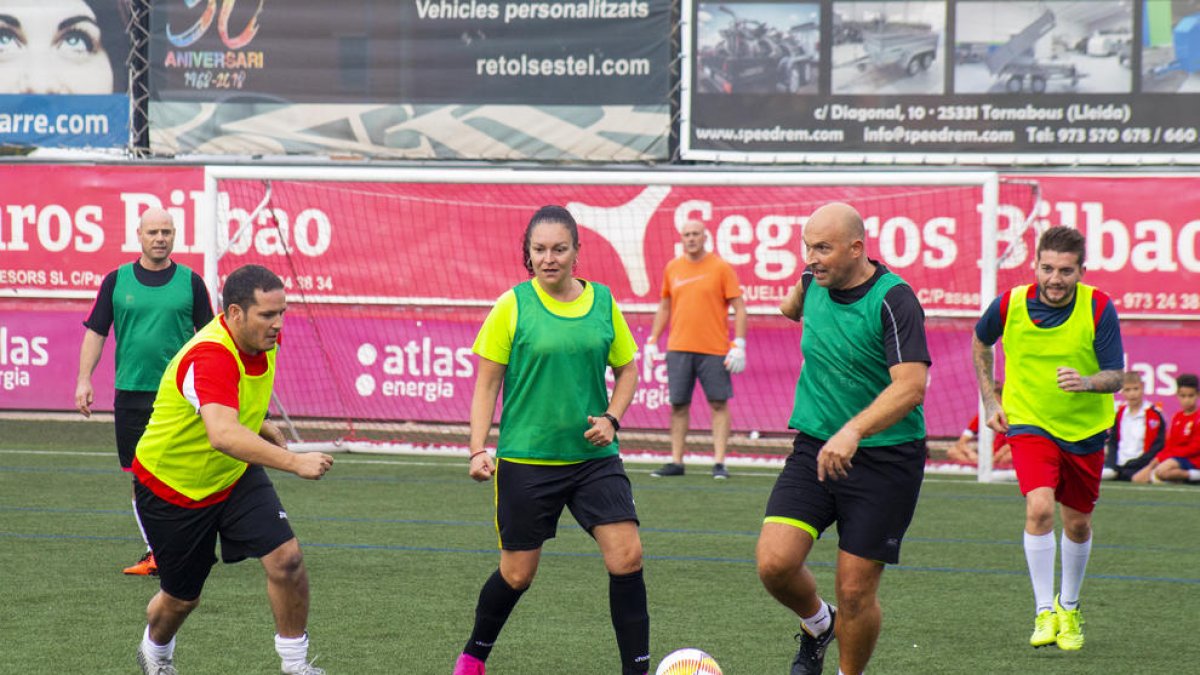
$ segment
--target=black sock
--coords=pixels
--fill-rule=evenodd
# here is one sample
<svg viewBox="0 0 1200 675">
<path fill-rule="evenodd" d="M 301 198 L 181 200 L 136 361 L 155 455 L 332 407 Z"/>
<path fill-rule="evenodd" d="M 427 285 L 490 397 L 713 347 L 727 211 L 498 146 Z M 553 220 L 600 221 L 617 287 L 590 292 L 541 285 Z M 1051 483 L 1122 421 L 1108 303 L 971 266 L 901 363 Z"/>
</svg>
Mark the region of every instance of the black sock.
<svg viewBox="0 0 1200 675">
<path fill-rule="evenodd" d="M 625 575 L 610 575 L 610 610 L 621 659 L 623 675 L 639 675 L 648 673 L 650 668 L 649 645 L 649 619 L 643 571 L 639 571 Z"/>
<path fill-rule="evenodd" d="M 525 590 L 517 590 L 509 586 L 497 569 L 488 579 L 481 589 L 476 609 L 476 621 L 471 635 L 463 652 L 485 662 L 511 612 Z"/>
</svg>

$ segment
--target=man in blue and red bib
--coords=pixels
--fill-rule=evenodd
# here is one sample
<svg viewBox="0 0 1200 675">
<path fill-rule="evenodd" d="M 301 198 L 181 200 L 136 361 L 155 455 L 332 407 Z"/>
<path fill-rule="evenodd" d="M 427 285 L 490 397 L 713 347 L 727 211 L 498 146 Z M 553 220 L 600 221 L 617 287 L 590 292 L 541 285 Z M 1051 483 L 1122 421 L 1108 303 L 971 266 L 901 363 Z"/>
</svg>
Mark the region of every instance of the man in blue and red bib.
<svg viewBox="0 0 1200 675">
<path fill-rule="evenodd" d="M 175 673 L 173 658 L 176 632 L 198 604 L 201 591 L 214 563 L 217 539 L 226 564 L 259 557 L 266 573 L 269 598 L 276 624 L 275 642 L 285 675 L 321 675 L 307 660 L 308 579 L 300 547 L 264 466 L 286 471 L 307 479 L 320 479 L 331 466 L 333 458 L 322 453 L 290 453 L 281 431 L 265 419 L 273 387 L 277 346 L 287 301 L 281 279 L 269 270 L 257 265 L 245 265 L 228 276 L 223 291 L 224 312 L 198 332 L 172 359 L 162 377 L 149 423 L 137 447 L 133 463 L 137 512 L 157 559 L 161 590 L 151 599 L 147 609 L 147 626 L 136 657 L 145 674 L 168 675 Z"/>
<path fill-rule="evenodd" d="M 1029 642 L 1034 648 L 1054 644 L 1065 650 L 1079 650 L 1083 645 L 1079 596 L 1092 544 L 1091 516 L 1099 495 L 1106 437 L 1114 417 L 1113 393 L 1122 387 L 1124 355 L 1117 313 L 1107 295 L 1084 283 L 1085 236 L 1070 227 L 1051 227 L 1041 236 L 1036 251 L 1036 283 L 1015 287 L 993 301 L 974 328 L 973 357 L 989 428 L 1008 436 L 1019 487 L 1026 500 L 1024 548 L 1036 602 L 1035 628 Z M 1060 595 L 1053 595 L 1056 548 L 1054 535 L 1054 502 L 1062 504 L 1062 575 Z M 994 343 L 1001 338 L 1005 353 L 1005 390 L 1002 405 L 994 393 Z"/>
</svg>

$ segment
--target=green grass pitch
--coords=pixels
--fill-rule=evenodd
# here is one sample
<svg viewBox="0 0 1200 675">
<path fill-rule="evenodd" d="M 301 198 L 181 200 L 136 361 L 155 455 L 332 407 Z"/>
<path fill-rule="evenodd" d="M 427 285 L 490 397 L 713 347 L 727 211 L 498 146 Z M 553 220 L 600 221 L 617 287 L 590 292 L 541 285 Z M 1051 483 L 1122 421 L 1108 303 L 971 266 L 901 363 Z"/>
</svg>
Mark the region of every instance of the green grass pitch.
<svg viewBox="0 0 1200 675">
<path fill-rule="evenodd" d="M 903 549 L 902 564 L 888 569 L 883 581 L 884 628 L 869 672 L 884 674 L 973 673 L 1177 673 L 1195 670 L 1188 648 L 1200 593 L 1200 488 L 1105 484 L 1095 521 L 1096 541 L 1083 593 L 1086 647 L 1076 654 L 1028 647 L 1033 603 L 1020 542 L 1024 506 L 1014 485 L 930 476 Z M 312 585 L 311 653 L 332 674 L 448 674 L 471 628 L 476 594 L 498 560 L 492 517 L 492 486 L 470 482 L 462 459 L 339 455 L 328 478 L 314 484 L 283 474 L 272 474 L 305 552 Z M 130 512 L 128 477 L 117 471 L 110 424 L 0 422 L 0 673 L 132 673 L 147 600 L 158 587 L 153 579 L 121 576 L 141 547 Z M 761 588 L 754 571 L 754 546 L 773 471 L 741 469 L 727 482 L 715 482 L 703 470 L 679 479 L 650 479 L 650 465 L 629 465 L 643 528 L 654 659 L 687 645 L 713 653 L 728 675 L 766 675 L 787 673 L 798 623 Z M 594 544 L 566 514 L 556 539 L 547 543 L 537 579 L 515 611 L 487 665 L 494 675 L 618 673 L 615 644 L 608 616 L 606 575 Z M 262 569 L 254 560 L 214 569 L 199 608 L 181 630 L 175 661 L 183 674 L 278 673 Z M 812 566 L 824 593 L 831 598 L 836 532 L 831 532 L 813 549 Z M 827 660 L 826 673 L 836 673 L 836 642 Z"/>
</svg>

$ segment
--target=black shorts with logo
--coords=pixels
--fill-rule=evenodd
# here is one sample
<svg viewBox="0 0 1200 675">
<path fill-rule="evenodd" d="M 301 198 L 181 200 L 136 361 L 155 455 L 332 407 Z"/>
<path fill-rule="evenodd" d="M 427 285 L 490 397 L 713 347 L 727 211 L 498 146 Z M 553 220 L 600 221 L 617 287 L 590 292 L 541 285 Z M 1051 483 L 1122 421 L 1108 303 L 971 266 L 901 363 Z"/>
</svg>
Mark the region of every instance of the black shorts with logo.
<svg viewBox="0 0 1200 675">
<path fill-rule="evenodd" d="M 120 465 L 124 471 L 131 471 L 132 463 L 137 445 L 145 431 L 153 409 L 156 392 L 116 390 L 114 400 L 114 418 L 116 442 Z"/>
<path fill-rule="evenodd" d="M 226 564 L 235 563 L 248 558 L 262 558 L 295 536 L 272 483 L 262 467 L 251 465 L 235 485 L 225 500 L 209 507 L 184 508 L 162 500 L 139 482 L 134 482 L 137 513 L 155 556 L 162 590 L 180 600 L 198 599 L 209 572 L 217 560 L 215 553 L 218 536 L 221 544 L 221 557 Z"/>
<path fill-rule="evenodd" d="M 564 506 L 568 508 L 580 526 L 591 535 L 595 526 L 628 521 L 638 522 L 631 486 L 620 458 L 615 456 L 565 465 L 529 464 L 501 459 L 497 462 L 496 479 L 497 527 L 501 548 L 505 550 L 536 550 L 546 541 L 555 537 L 557 524 Z"/>
<path fill-rule="evenodd" d="M 817 455 L 825 441 L 797 432 L 793 450 L 776 482 L 767 503 L 766 521 L 796 525 L 817 536 L 837 521 L 840 549 L 859 557 L 891 564 L 898 563 L 901 543 L 914 514 L 923 478 L 927 449 L 924 439 L 891 446 L 875 447 L 860 447 L 853 457 L 847 477 L 837 480 L 827 477 L 823 483 L 817 479 Z"/>
</svg>

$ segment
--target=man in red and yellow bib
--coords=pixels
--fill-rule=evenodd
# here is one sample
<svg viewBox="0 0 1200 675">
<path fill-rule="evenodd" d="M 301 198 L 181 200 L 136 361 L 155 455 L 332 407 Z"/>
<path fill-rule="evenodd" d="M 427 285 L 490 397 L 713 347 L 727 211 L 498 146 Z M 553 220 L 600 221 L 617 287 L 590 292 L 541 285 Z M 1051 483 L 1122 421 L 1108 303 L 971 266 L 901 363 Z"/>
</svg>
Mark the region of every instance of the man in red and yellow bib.
<svg viewBox="0 0 1200 675">
<path fill-rule="evenodd" d="M 1106 436 L 1114 417 L 1113 393 L 1122 386 L 1124 357 L 1118 318 L 1112 302 L 1099 290 L 1081 283 L 1086 243 L 1082 234 L 1069 227 L 1052 227 L 1043 234 L 1037 246 L 1036 284 L 1015 287 L 995 300 L 977 323 L 973 340 L 973 356 L 989 428 L 1008 436 L 1019 487 L 1026 500 L 1024 547 L 1035 597 L 1035 628 L 1029 642 L 1034 648 L 1054 644 L 1065 651 L 1083 648 L 1079 596 L 1092 544 L 1091 516 L 1099 495 Z M 1054 595 L 1056 544 L 1054 537 L 1054 502 L 1062 504 L 1062 578 L 1060 595 Z M 1005 355 L 1005 389 L 1002 405 L 994 391 L 994 343 L 1002 338 Z"/>
<path fill-rule="evenodd" d="M 275 359 L 286 299 L 282 281 L 269 269 L 249 264 L 232 272 L 223 289 L 224 312 L 198 332 L 171 360 L 160 382 L 149 424 L 137 447 L 133 463 L 137 511 L 157 558 L 161 589 L 147 605 L 148 624 L 136 658 L 145 673 L 173 673 L 174 635 L 198 604 L 201 591 L 214 562 L 218 537 L 224 562 L 233 563 L 250 557 L 259 558 L 267 574 L 268 595 L 276 621 L 276 648 L 285 674 L 316 675 L 323 672 L 307 663 L 308 580 L 300 547 L 264 466 L 286 471 L 307 479 L 318 479 L 331 467 L 332 457 L 321 453 L 296 454 L 287 450 L 283 434 L 266 419 L 275 373 Z"/>
</svg>

